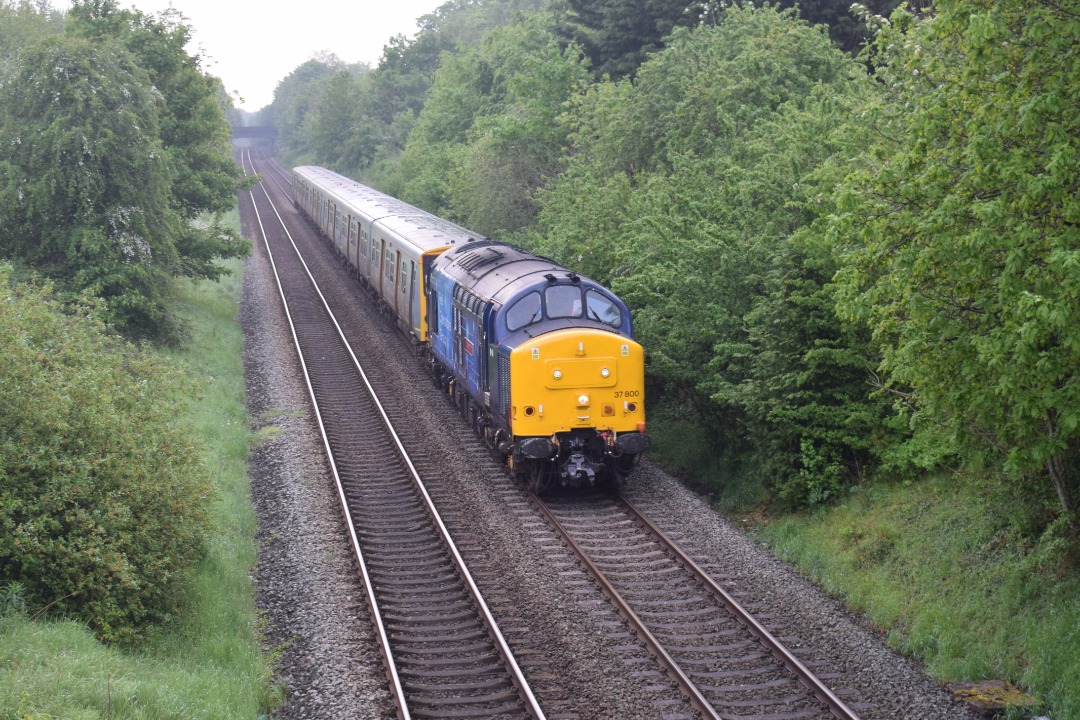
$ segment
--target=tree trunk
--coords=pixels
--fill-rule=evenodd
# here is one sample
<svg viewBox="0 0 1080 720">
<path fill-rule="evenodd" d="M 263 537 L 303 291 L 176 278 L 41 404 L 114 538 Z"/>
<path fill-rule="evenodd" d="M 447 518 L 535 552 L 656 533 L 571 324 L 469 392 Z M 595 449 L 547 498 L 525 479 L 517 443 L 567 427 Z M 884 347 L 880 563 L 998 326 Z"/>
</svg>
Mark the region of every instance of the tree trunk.
<svg viewBox="0 0 1080 720">
<path fill-rule="evenodd" d="M 1070 486 L 1070 479 L 1064 461 L 1059 453 L 1046 460 L 1046 466 L 1064 512 L 1069 519 L 1069 524 L 1075 527 L 1076 521 Z"/>
</svg>

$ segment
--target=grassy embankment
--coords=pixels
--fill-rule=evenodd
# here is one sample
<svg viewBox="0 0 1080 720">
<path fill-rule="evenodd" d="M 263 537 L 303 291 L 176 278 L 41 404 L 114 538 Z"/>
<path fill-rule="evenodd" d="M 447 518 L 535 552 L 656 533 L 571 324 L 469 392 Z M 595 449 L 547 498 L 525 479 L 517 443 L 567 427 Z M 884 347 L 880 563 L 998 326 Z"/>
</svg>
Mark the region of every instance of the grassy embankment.
<svg viewBox="0 0 1080 720">
<path fill-rule="evenodd" d="M 235 318 L 240 292 L 240 262 L 232 265 L 235 274 L 217 283 L 183 283 L 176 311 L 190 323 L 192 341 L 181 351 L 167 354 L 208 381 L 203 395 L 193 405 L 191 421 L 209 449 L 204 464 L 220 495 L 213 514 L 214 533 L 209 539 L 209 552 L 198 568 L 189 600 L 190 614 L 134 651 L 102 646 L 82 625 L 49 617 L 33 622 L 23 613 L 0 614 L 0 718 L 17 720 L 187 718 L 255 718 L 275 702 L 268 659 L 260 652 L 250 571 L 255 561 L 254 516 L 248 503 L 246 458 L 251 439 L 244 401 L 243 369 L 241 363 L 242 336 Z"/>
<path fill-rule="evenodd" d="M 1043 704 L 1041 712 L 1054 720 L 1080 720 L 1080 571 L 1061 542 L 1032 540 L 1031 519 L 1001 483 L 945 475 L 910 484 L 869 484 L 837 505 L 813 512 L 765 519 L 745 509 L 760 506 L 765 497 L 758 484 L 744 477 L 716 492 L 716 502 L 734 517 L 749 518 L 755 536 L 834 595 L 840 596 L 884 634 L 892 646 L 924 662 L 927 670 L 942 683 L 1004 678 L 1034 694 Z M 725 468 L 694 450 L 695 429 L 659 416 L 649 423 L 658 447 L 653 457 L 708 489 L 725 486 L 714 479 L 724 476 Z M 1013 711 L 1013 717 L 1031 717 L 1031 708 Z"/>
</svg>

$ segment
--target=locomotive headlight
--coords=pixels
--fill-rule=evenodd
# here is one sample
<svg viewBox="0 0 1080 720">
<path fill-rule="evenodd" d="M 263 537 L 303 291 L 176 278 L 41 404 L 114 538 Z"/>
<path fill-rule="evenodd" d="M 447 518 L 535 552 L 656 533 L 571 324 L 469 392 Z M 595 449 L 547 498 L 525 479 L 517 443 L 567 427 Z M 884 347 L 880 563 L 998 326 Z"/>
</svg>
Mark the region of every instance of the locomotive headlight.
<svg viewBox="0 0 1080 720">
<path fill-rule="evenodd" d="M 600 373 L 603 378 L 608 378 L 610 375 L 610 370 L 606 367 L 605 367 L 601 369 Z"/>
<path fill-rule="evenodd" d="M 558 380 L 562 378 L 562 374 L 561 370 L 557 369 L 556 368 L 553 372 L 553 379 Z"/>
<path fill-rule="evenodd" d="M 578 399 L 578 406 L 587 406 L 589 403 L 589 395 L 581 394 Z"/>
</svg>

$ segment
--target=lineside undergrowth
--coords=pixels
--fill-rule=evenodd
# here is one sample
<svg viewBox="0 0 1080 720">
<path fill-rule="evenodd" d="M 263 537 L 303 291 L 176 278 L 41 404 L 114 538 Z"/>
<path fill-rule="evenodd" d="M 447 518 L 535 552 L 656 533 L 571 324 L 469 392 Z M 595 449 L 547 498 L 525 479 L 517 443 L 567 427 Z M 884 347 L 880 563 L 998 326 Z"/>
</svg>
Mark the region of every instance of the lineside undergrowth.
<svg viewBox="0 0 1080 720">
<path fill-rule="evenodd" d="M 241 358 L 242 336 L 235 317 L 240 291 L 240 262 L 231 263 L 234 274 L 218 282 L 180 283 L 174 311 L 189 324 L 190 340 L 182 350 L 163 352 L 163 357 L 185 365 L 206 383 L 200 398 L 192 401 L 189 421 L 207 448 L 201 460 L 207 479 L 214 485 L 217 498 L 211 512 L 207 554 L 196 567 L 181 616 L 131 649 L 102 645 L 84 625 L 45 614 L 36 619 L 19 603 L 19 587 L 0 588 L 0 718 L 23 720 L 108 717 L 112 719 L 242 717 L 252 718 L 267 712 L 278 700 L 278 691 L 272 687 L 270 661 L 260 650 L 250 571 L 255 561 L 254 516 L 247 502 L 247 453 L 251 439 L 246 416 Z"/>
<path fill-rule="evenodd" d="M 1080 720 L 1080 580 L 1064 529 L 1053 524 L 1038 537 L 1030 533 L 1021 514 L 1024 503 L 1002 497 L 1002 485 L 949 475 L 907 484 L 870 484 L 835 507 L 777 518 L 757 526 L 757 535 L 782 557 L 863 614 L 897 648 L 924 661 L 929 672 L 943 683 L 1004 678 L 1034 694 L 1043 704 L 1042 712 L 1055 720 Z M 1030 717 L 1030 710 L 1015 717 Z"/>
</svg>

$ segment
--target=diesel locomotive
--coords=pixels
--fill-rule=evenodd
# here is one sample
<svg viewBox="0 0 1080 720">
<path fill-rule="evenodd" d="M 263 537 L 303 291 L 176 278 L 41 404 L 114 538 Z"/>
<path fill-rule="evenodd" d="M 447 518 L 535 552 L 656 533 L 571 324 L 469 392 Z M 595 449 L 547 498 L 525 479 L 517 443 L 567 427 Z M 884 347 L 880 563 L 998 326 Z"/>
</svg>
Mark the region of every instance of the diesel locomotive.
<svg viewBox="0 0 1080 720">
<path fill-rule="evenodd" d="M 422 352 L 436 385 L 448 394 L 460 412 L 497 457 L 504 459 L 510 471 L 538 492 L 557 486 L 620 485 L 650 444 L 645 422 L 643 348 L 633 340 L 630 312 L 622 301 L 603 286 L 552 261 L 494 241 L 323 168 L 304 166 L 293 169 L 295 206 L 322 232 L 355 276 L 377 298 L 380 309 Z"/>
</svg>

